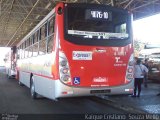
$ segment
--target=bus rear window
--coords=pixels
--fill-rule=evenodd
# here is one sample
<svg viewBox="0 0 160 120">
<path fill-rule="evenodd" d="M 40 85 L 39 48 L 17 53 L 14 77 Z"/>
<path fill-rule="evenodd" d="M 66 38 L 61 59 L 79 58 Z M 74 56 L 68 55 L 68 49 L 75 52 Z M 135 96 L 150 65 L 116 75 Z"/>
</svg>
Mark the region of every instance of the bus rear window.
<svg viewBox="0 0 160 120">
<path fill-rule="evenodd" d="M 126 12 L 121 12 L 104 9 L 92 8 L 77 7 L 73 6 L 75 7 L 68 7 L 67 10 L 67 24 L 66 22 L 67 27 L 67 31 L 68 35 L 70 35 L 83 38 L 87 38 L 104 39 L 126 39 L 129 37 L 129 33 L 127 29 L 128 25 L 128 13 Z"/>
</svg>

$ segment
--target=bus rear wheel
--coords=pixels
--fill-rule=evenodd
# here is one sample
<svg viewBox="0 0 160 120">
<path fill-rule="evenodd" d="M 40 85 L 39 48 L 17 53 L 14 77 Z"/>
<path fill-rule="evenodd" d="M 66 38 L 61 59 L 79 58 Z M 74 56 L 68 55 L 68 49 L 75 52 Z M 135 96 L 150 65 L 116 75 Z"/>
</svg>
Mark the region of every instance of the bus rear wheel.
<svg viewBox="0 0 160 120">
<path fill-rule="evenodd" d="M 18 84 L 21 86 L 23 86 L 23 83 L 19 81 L 18 80 Z"/>
<path fill-rule="evenodd" d="M 34 99 L 38 98 L 37 97 L 37 93 L 35 91 L 35 85 L 33 75 L 31 78 L 30 89 L 31 97 Z"/>
</svg>

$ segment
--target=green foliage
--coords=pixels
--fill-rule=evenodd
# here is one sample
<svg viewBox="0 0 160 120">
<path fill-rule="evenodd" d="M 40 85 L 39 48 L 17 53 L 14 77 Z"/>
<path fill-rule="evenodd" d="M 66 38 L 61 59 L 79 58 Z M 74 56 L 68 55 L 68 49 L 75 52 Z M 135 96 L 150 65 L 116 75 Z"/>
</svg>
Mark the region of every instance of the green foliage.
<svg viewBox="0 0 160 120">
<path fill-rule="evenodd" d="M 141 46 L 139 41 L 137 40 L 135 40 L 134 43 L 134 50 L 136 51 L 140 51 L 141 50 Z"/>
<path fill-rule="evenodd" d="M 144 47 L 145 43 L 140 42 L 140 40 L 136 40 L 138 39 L 134 40 L 134 45 L 133 43 L 134 48 L 135 56 L 139 56 L 139 52 L 143 49 L 144 49 Z"/>
</svg>

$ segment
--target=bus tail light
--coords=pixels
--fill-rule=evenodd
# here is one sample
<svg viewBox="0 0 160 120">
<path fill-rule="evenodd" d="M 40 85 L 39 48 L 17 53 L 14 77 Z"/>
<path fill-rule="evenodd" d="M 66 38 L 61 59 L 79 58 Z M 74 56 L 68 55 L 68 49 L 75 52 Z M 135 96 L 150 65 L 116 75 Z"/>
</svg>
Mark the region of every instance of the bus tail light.
<svg viewBox="0 0 160 120">
<path fill-rule="evenodd" d="M 69 69 L 65 67 L 62 67 L 60 71 L 61 71 L 61 73 L 65 74 L 69 73 Z"/>
<path fill-rule="evenodd" d="M 63 75 L 61 78 L 62 81 L 66 83 L 70 81 L 70 76 L 67 75 Z"/>
<path fill-rule="evenodd" d="M 127 68 L 126 75 L 126 79 L 125 83 L 128 83 L 134 79 L 134 60 L 133 53 L 130 57 Z"/>
<path fill-rule="evenodd" d="M 60 52 L 59 55 L 59 69 L 60 79 L 63 83 L 67 84 L 71 84 L 71 80 L 70 71 L 67 58 L 66 57 L 64 53 L 62 52 Z"/>
<path fill-rule="evenodd" d="M 128 73 L 133 73 L 133 68 L 128 68 Z"/>
</svg>

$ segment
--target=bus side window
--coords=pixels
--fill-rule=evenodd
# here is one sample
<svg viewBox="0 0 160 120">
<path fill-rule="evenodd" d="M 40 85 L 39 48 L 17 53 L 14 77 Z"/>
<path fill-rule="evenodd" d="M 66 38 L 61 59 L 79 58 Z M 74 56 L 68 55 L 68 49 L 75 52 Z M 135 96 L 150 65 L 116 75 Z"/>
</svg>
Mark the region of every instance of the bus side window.
<svg viewBox="0 0 160 120">
<path fill-rule="evenodd" d="M 29 41 L 29 49 L 28 47 L 29 50 L 28 57 L 32 57 L 32 40 L 30 36 Z"/>
<path fill-rule="evenodd" d="M 23 41 L 22 46 L 22 59 L 25 58 L 25 45 Z"/>
<path fill-rule="evenodd" d="M 38 37 L 39 33 L 39 30 L 35 32 L 35 43 L 38 42 L 38 39 L 39 35 Z"/>
<path fill-rule="evenodd" d="M 38 42 L 36 42 L 33 46 L 33 56 L 37 56 L 38 54 Z"/>
<path fill-rule="evenodd" d="M 48 23 L 45 23 L 45 39 L 47 37 L 47 33 Z"/>
<path fill-rule="evenodd" d="M 21 44 L 19 47 L 19 52 L 20 60 L 22 56 L 21 55 Z"/>
<path fill-rule="evenodd" d="M 39 30 L 39 38 L 38 36 L 39 42 L 41 40 L 42 36 L 41 31 L 41 27 Z"/>
<path fill-rule="evenodd" d="M 28 48 L 27 44 L 27 40 L 25 40 L 25 58 L 29 57 L 28 56 L 28 53 L 27 46 Z"/>
<path fill-rule="evenodd" d="M 20 59 L 20 45 L 17 49 L 17 54 L 16 59 Z"/>
<path fill-rule="evenodd" d="M 28 57 L 32 57 L 32 46 L 29 46 L 28 51 Z"/>
<path fill-rule="evenodd" d="M 126 23 L 122 24 L 120 24 L 115 26 L 115 32 L 118 33 L 127 33 Z"/>
<path fill-rule="evenodd" d="M 30 57 L 29 56 L 29 39 L 27 39 L 26 42 L 26 47 L 25 52 L 26 50 L 25 57 L 26 58 Z"/>
<path fill-rule="evenodd" d="M 54 33 L 54 26 L 55 20 L 55 16 L 51 18 L 48 23 L 48 32 L 49 30 L 48 35 L 49 33 L 48 38 L 47 51 L 49 53 L 51 53 L 53 49 L 53 45 Z"/>
<path fill-rule="evenodd" d="M 44 24 L 41 29 L 41 39 L 44 40 L 45 38 L 45 24 Z"/>
<path fill-rule="evenodd" d="M 33 49 L 33 56 L 37 56 L 38 54 L 38 47 L 37 36 L 37 32 L 33 35 L 34 37 L 34 41 L 32 51 Z"/>
<path fill-rule="evenodd" d="M 45 54 L 46 50 L 46 40 L 45 39 L 40 41 L 39 42 L 39 55 L 41 55 Z"/>
<path fill-rule="evenodd" d="M 22 42 L 21 44 L 20 47 L 21 45 L 20 56 L 22 60 L 23 58 L 22 56 L 23 52 L 23 48 L 22 50 L 23 46 L 22 48 Z"/>
<path fill-rule="evenodd" d="M 48 30 L 49 32 L 48 31 L 49 35 L 49 36 L 54 33 L 54 26 L 55 20 L 55 16 L 50 19 L 48 24 L 49 24 Z"/>
<path fill-rule="evenodd" d="M 40 34 L 41 34 L 40 37 L 41 35 L 41 40 L 39 42 L 39 55 L 42 55 L 46 53 L 46 45 L 45 32 L 45 24 L 44 24 L 41 29 Z"/>
</svg>

